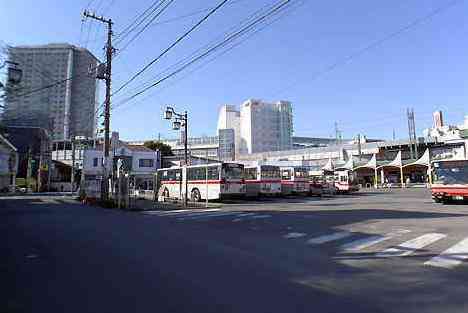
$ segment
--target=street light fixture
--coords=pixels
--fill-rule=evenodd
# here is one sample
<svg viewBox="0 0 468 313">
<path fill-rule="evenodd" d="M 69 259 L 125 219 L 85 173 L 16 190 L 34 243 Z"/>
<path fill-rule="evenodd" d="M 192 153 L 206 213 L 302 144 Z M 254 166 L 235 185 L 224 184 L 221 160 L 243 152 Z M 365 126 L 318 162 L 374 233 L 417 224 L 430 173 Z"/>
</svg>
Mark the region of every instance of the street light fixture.
<svg viewBox="0 0 468 313">
<path fill-rule="evenodd" d="M 164 118 L 167 120 L 171 120 L 173 115 L 174 111 L 171 107 L 167 107 L 166 109 Z"/>
<path fill-rule="evenodd" d="M 173 130 L 180 130 L 181 124 L 181 122 L 176 120 L 176 121 L 173 122 Z"/>
<path fill-rule="evenodd" d="M 183 125 L 184 129 L 184 167 L 188 166 L 188 151 L 187 147 L 188 135 L 188 115 L 186 110 L 184 113 L 177 113 L 172 106 L 167 106 L 164 115 L 164 119 L 169 120 L 173 120 L 172 126 L 173 130 L 180 130 Z M 184 202 L 184 206 L 187 206 L 188 188 L 187 179 L 185 179 L 185 189 Z"/>
<path fill-rule="evenodd" d="M 18 66 L 19 64 L 15 62 L 7 61 L 5 62 L 8 64 L 9 64 L 7 71 L 8 71 L 8 82 L 12 84 L 16 84 L 20 83 L 22 78 L 23 72 Z"/>
</svg>

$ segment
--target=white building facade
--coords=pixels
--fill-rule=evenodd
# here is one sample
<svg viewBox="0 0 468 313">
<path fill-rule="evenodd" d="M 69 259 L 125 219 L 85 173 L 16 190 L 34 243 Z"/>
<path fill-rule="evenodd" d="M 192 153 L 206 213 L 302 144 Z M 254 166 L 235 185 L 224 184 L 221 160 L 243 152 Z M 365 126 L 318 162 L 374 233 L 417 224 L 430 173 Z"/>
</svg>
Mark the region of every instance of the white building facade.
<svg viewBox="0 0 468 313">
<path fill-rule="evenodd" d="M 279 151 L 292 149 L 293 120 L 291 103 L 287 101 L 281 101 L 274 103 L 270 103 L 259 100 L 250 99 L 244 102 L 241 107 L 240 116 L 240 146 L 239 148 L 240 154 L 247 154 L 271 151 Z"/>
<path fill-rule="evenodd" d="M 123 164 L 124 170 L 130 176 L 134 188 L 141 190 L 153 190 L 153 175 L 161 166 L 161 159 L 160 152 L 152 150 L 140 145 L 130 145 L 123 143 L 113 134 L 114 141 L 111 145 L 108 167 L 108 173 L 116 173 L 117 160 L 121 159 Z M 84 149 L 83 157 L 82 182 L 86 192 L 97 197 L 100 191 L 101 181 L 104 175 L 104 157 L 102 143 L 93 148 Z"/>
</svg>

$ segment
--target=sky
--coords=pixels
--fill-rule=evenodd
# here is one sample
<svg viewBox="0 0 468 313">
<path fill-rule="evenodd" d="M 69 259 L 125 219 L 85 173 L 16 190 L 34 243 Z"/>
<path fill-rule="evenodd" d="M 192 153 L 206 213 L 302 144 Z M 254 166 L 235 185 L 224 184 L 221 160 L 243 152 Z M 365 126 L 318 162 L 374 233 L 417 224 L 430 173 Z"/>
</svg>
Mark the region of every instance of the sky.
<svg viewBox="0 0 468 313">
<path fill-rule="evenodd" d="M 158 137 L 173 138 L 179 136 L 161 116 L 165 106 L 172 105 L 179 111 L 189 111 L 189 136 L 215 135 L 219 107 L 224 104 L 240 105 L 243 101 L 252 98 L 268 101 L 288 100 L 292 102 L 294 115 L 294 134 L 298 136 L 332 137 L 336 121 L 345 138 L 352 138 L 359 133 L 371 138 L 391 139 L 394 131 L 397 138 L 408 138 L 406 107 L 414 108 L 418 136 L 422 136 L 422 130 L 432 125 L 432 111 L 441 109 L 446 123 L 461 124 L 467 111 L 468 85 L 468 19 L 468 1 L 439 0 L 339 1 L 291 0 L 293 5 L 264 28 L 211 61 L 198 63 L 123 105 L 117 105 L 140 90 L 143 82 L 151 82 L 164 70 L 220 36 L 261 7 L 276 2 L 272 0 L 230 0 L 184 40 L 113 98 L 114 109 L 111 114 L 111 129 L 119 131 L 121 139 L 142 140 Z M 35 44 L 66 42 L 87 48 L 100 59 L 104 60 L 103 48 L 106 34 L 104 26 L 89 20 L 82 22 L 80 14 L 86 8 L 113 19 L 115 34 L 119 34 L 136 16 L 150 6 L 153 0 L 126 1 L 122 0 L 34 0 L 0 1 L 0 40 L 10 45 Z M 204 16 L 207 12 L 191 13 L 214 7 L 221 0 L 174 0 L 164 13 L 135 40 L 120 52 L 113 63 L 113 86 L 114 91 Z M 115 41 L 118 50 L 126 44 Z M 101 82 L 100 95 L 103 100 L 104 86 Z M 430 18 L 424 18 L 435 11 L 439 12 Z"/>
</svg>

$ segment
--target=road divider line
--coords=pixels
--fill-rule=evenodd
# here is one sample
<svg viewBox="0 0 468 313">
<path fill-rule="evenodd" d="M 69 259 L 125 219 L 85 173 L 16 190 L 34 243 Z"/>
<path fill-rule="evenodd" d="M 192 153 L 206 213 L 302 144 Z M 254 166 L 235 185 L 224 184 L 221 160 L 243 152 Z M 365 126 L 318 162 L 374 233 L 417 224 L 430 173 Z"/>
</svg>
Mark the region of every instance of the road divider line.
<svg viewBox="0 0 468 313">
<path fill-rule="evenodd" d="M 350 236 L 351 234 L 350 232 L 344 231 L 342 232 L 338 232 L 331 234 L 317 237 L 307 240 L 306 244 L 317 245 L 333 241 L 345 238 Z"/>
<path fill-rule="evenodd" d="M 407 256 L 413 253 L 417 250 L 427 246 L 437 241 L 446 237 L 446 234 L 436 233 L 429 233 L 405 242 L 395 247 L 390 248 L 376 254 L 377 257 L 394 257 Z"/>
<path fill-rule="evenodd" d="M 428 261 L 423 264 L 425 265 L 439 267 L 450 269 L 459 265 L 464 261 L 468 259 L 468 238 L 466 238 L 451 247 L 439 255 L 432 258 Z"/>
</svg>

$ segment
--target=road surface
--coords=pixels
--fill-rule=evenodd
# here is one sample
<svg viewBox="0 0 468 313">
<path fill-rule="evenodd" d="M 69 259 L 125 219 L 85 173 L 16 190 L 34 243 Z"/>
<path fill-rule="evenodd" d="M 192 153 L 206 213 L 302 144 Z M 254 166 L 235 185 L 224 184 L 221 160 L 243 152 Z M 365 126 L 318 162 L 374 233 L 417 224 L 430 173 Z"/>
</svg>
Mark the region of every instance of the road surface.
<svg viewBox="0 0 468 313">
<path fill-rule="evenodd" d="M 297 198 L 250 202 L 234 201 L 218 209 L 196 210 L 129 212 L 84 206 L 66 197 L 49 196 L 7 199 L 0 199 L 0 235 L 4 241 L 1 251 L 2 302 L 0 312 L 300 312 L 405 312 L 468 312 L 468 206 L 433 204 L 426 190 L 371 192 L 325 199 Z"/>
</svg>

